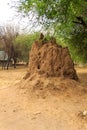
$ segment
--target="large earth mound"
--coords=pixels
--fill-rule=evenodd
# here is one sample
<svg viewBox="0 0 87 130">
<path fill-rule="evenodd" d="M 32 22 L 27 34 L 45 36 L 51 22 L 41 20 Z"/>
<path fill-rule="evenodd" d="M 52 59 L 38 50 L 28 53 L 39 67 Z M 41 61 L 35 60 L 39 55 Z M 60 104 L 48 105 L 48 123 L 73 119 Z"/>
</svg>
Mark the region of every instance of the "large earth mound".
<svg viewBox="0 0 87 130">
<path fill-rule="evenodd" d="M 18 93 L 17 93 L 21 103 L 24 110 L 24 112 L 22 111 L 24 113 L 26 112 L 26 108 L 29 111 L 27 115 L 27 119 L 28 119 L 29 116 L 29 120 L 25 120 L 26 121 L 30 122 L 30 126 L 34 125 L 33 129 L 35 128 L 39 130 L 46 129 L 54 130 L 59 130 L 59 129 L 63 130 L 67 129 L 74 130 L 86 130 L 87 126 L 85 122 L 86 121 L 86 117 L 83 113 L 87 113 L 86 111 L 84 111 L 86 107 L 87 97 L 86 99 L 87 94 L 87 90 L 86 87 L 81 86 L 81 82 L 77 82 L 78 78 L 76 72 L 74 68 L 74 65 L 69 52 L 67 48 L 63 48 L 56 43 L 55 40 L 47 41 L 41 38 L 33 44 L 30 55 L 30 58 L 28 72 L 24 79 L 21 80 L 16 86 Z M 31 118 L 32 114 L 33 112 L 33 118 L 32 116 Z M 52 124 L 51 126 L 49 125 Z M 24 122 L 24 118 L 23 121 Z"/>
<path fill-rule="evenodd" d="M 43 40 L 36 41 L 33 45 L 31 51 L 29 61 L 29 69 L 28 73 L 25 77 L 25 80 L 29 76 L 36 73 L 37 74 L 47 77 L 63 77 L 71 79 L 78 80 L 78 78 L 76 72 L 74 68 L 74 65 L 70 55 L 69 51 L 67 47 L 64 48 L 56 43 L 56 41 L 52 39 L 53 40 L 51 40 L 47 42 Z"/>
<path fill-rule="evenodd" d="M 68 48 L 64 48 L 56 43 L 55 39 L 52 38 L 50 41 L 47 41 L 43 39 L 40 39 L 33 44 L 30 54 L 29 63 L 28 72 L 24 78 L 19 85 L 19 89 L 20 87 L 22 91 L 23 90 L 24 93 L 28 93 L 28 95 L 33 95 L 34 98 L 34 95 L 39 96 L 45 97 L 49 95 L 50 94 L 54 93 L 54 91 L 58 93 L 60 91 L 65 93 L 65 90 L 67 90 L 67 88 L 73 89 L 75 88 L 75 91 L 78 85 L 78 82 L 76 82 L 78 79 L 76 72 L 74 68 L 74 65 L 69 52 Z"/>
</svg>

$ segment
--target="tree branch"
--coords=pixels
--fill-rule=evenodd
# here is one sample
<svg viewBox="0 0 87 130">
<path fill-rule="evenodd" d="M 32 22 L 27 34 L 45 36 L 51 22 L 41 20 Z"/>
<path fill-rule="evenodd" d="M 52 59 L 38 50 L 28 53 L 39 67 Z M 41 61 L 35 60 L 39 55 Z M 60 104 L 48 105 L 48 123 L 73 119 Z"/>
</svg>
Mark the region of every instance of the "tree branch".
<svg viewBox="0 0 87 130">
<path fill-rule="evenodd" d="M 73 21 L 73 23 L 79 24 L 86 28 L 87 28 L 87 23 L 85 23 L 85 22 L 81 16 L 77 16 L 79 17 L 76 17 L 77 21 Z"/>
</svg>

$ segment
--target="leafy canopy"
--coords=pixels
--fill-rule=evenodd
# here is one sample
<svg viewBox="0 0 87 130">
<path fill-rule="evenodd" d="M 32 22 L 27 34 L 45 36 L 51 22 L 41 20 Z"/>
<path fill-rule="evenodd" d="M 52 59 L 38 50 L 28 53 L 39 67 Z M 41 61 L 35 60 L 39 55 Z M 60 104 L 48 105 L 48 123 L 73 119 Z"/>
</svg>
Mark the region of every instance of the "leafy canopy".
<svg viewBox="0 0 87 130">
<path fill-rule="evenodd" d="M 35 11 L 33 12 L 37 11 L 36 12 L 40 23 L 49 25 L 51 24 L 55 26 L 60 26 L 61 24 L 63 28 L 63 23 L 65 27 L 67 24 L 69 27 L 73 24 L 72 21 L 76 20 L 76 16 L 84 16 L 84 13 L 86 13 L 87 7 L 87 1 L 85 0 L 22 0 L 20 8 L 20 10 L 24 10 L 25 13 L 28 13 L 30 11 Z M 87 20 L 87 18 L 84 17 L 85 20 Z"/>
<path fill-rule="evenodd" d="M 72 58 L 73 57 L 80 60 L 87 61 L 87 0 L 20 0 L 20 5 L 19 10 L 25 13 L 30 15 L 29 11 L 30 12 L 34 12 L 36 18 L 40 24 L 44 25 L 44 27 L 49 28 L 54 30 L 54 34 L 58 36 L 56 37 L 63 40 L 61 41 L 69 44 L 65 44 L 68 45 L 72 54 Z M 79 58 L 76 58 L 77 57 Z"/>
</svg>

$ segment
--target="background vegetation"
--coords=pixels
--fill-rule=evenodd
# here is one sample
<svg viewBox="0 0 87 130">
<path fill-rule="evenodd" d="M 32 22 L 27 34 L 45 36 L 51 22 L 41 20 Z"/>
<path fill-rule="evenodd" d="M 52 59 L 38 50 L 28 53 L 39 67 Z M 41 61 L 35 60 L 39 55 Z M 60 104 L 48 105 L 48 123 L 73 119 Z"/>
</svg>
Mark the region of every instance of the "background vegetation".
<svg viewBox="0 0 87 130">
<path fill-rule="evenodd" d="M 41 31 L 46 34 L 46 38 L 47 36 L 48 40 L 51 35 L 55 37 L 57 40 L 58 44 L 60 44 L 64 46 L 68 46 L 69 49 L 72 57 L 75 62 L 80 63 L 87 63 L 87 0 L 24 0 L 20 0 L 20 5 L 19 3 L 18 10 L 24 15 L 25 13 L 25 16 L 33 16 L 35 21 L 32 20 L 31 22 L 35 24 L 32 26 L 36 27 L 37 23 L 42 26 L 42 30 Z M 19 31 L 13 27 L 9 26 L 10 27 L 4 27 L 0 29 L 0 46 L 1 50 L 3 49 L 3 45 L 4 45 L 4 49 L 7 51 L 6 47 L 11 49 L 10 45 L 11 46 L 12 45 L 17 54 L 17 58 L 24 61 L 28 62 L 28 58 L 29 52 L 31 48 L 33 42 L 39 37 L 39 33 L 25 34 L 19 34 Z"/>
<path fill-rule="evenodd" d="M 80 62 L 87 62 L 87 0 L 24 0 L 21 2 L 20 0 L 21 5 L 20 3 L 19 10 L 23 13 L 29 15 L 30 15 L 30 12 L 33 12 L 34 14 L 34 18 L 35 16 L 37 20 L 46 30 L 49 29 L 52 34 L 58 39 L 60 43 L 64 45 L 69 47 L 72 57 L 75 61 Z"/>
<path fill-rule="evenodd" d="M 15 40 L 15 47 L 16 45 L 19 52 L 20 56 L 19 54 L 19 59 L 25 62 L 28 62 L 29 58 L 29 53 L 31 49 L 31 47 L 35 40 L 39 37 L 39 33 L 36 33 L 32 34 L 23 34 L 18 36 Z"/>
</svg>

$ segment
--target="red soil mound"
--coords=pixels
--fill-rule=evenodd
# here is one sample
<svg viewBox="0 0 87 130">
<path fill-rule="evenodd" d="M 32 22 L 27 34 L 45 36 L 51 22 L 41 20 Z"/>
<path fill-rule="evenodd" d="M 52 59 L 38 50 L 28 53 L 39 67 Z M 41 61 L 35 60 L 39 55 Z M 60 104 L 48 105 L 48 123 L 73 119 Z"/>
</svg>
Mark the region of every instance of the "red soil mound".
<svg viewBox="0 0 87 130">
<path fill-rule="evenodd" d="M 69 52 L 68 48 L 63 48 L 57 44 L 55 44 L 57 43 L 52 41 L 46 42 L 44 42 L 40 40 L 38 41 L 37 41 L 33 44 L 30 55 L 29 66 L 29 71 L 26 77 L 24 78 L 28 78 L 28 76 L 33 74 L 36 73 L 43 76 L 50 77 L 63 77 L 71 79 L 78 80 L 78 78 L 76 72 L 74 68 L 74 65 Z"/>
</svg>

